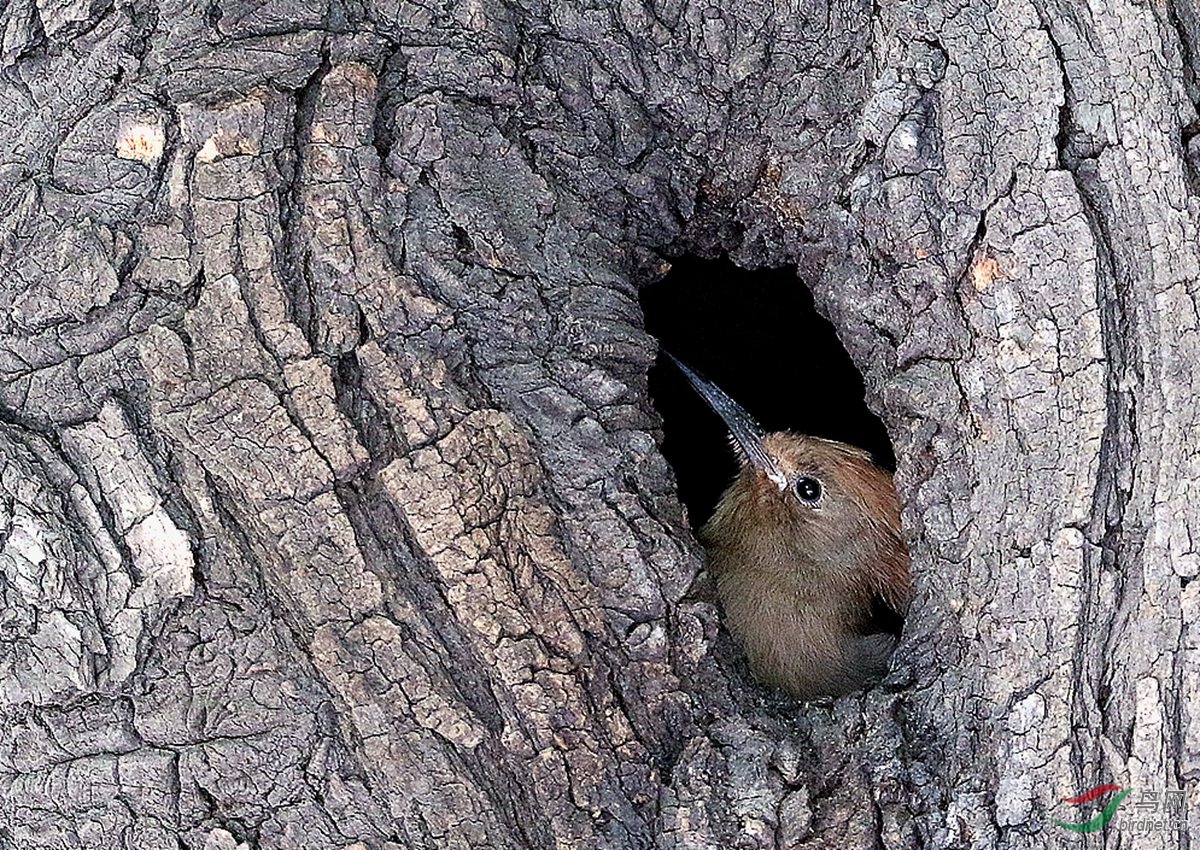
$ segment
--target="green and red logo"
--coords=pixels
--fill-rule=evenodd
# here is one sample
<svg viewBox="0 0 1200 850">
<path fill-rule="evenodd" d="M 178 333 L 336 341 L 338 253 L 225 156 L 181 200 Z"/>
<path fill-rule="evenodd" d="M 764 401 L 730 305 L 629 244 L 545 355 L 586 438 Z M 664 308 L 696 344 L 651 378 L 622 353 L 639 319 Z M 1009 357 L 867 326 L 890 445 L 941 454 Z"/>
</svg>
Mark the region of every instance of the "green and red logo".
<svg viewBox="0 0 1200 850">
<path fill-rule="evenodd" d="M 1087 790 L 1075 796 L 1062 798 L 1063 803 L 1082 804 L 1087 803 L 1111 792 L 1119 792 L 1109 800 L 1100 813 L 1089 820 L 1077 823 L 1066 822 L 1051 818 L 1054 823 L 1066 829 L 1081 833 L 1088 833 L 1097 831 L 1104 827 L 1113 816 L 1121 801 L 1130 793 L 1130 789 L 1124 789 L 1120 786 L 1115 784 L 1102 784 Z"/>
</svg>

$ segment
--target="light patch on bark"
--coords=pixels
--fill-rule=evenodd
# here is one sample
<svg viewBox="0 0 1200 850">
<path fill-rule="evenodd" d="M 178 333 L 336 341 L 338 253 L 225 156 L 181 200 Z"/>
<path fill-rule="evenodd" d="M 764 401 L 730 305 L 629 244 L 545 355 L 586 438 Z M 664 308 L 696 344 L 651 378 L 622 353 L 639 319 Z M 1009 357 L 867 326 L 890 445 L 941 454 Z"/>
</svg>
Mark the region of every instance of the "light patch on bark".
<svg viewBox="0 0 1200 850">
<path fill-rule="evenodd" d="M 103 613 L 114 637 L 106 678 L 118 685 L 134 671 L 138 644 L 146 625 L 154 625 L 169 602 L 194 593 L 193 571 L 195 566 L 188 536 L 174 524 L 161 502 L 152 468 L 143 454 L 122 409 L 116 401 L 110 399 L 102 406 L 97 420 L 63 430 L 62 442 L 67 454 L 82 472 L 90 501 L 104 502 L 113 519 L 112 532 L 122 539 L 132 558 L 129 580 L 117 580 L 127 587 L 127 597 Z M 95 529 L 103 534 L 97 541 L 98 551 L 107 551 L 111 545 L 107 529 Z"/>
<path fill-rule="evenodd" d="M 165 132 L 161 118 L 150 119 L 140 116 L 124 117 L 119 125 L 114 147 L 116 156 L 123 159 L 135 160 L 147 165 L 154 165 L 161 157 L 165 142 Z"/>
</svg>

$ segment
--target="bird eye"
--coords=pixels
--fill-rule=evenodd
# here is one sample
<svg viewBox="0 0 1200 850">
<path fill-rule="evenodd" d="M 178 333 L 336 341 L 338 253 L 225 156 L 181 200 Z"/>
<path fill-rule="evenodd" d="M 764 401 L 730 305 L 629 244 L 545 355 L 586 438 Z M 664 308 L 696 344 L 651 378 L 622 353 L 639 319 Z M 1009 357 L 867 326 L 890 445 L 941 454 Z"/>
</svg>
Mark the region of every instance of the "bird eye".
<svg viewBox="0 0 1200 850">
<path fill-rule="evenodd" d="M 823 489 L 820 481 L 812 477 L 802 476 L 796 480 L 794 487 L 796 494 L 801 501 L 811 505 L 817 503 L 820 499 L 822 495 Z"/>
</svg>

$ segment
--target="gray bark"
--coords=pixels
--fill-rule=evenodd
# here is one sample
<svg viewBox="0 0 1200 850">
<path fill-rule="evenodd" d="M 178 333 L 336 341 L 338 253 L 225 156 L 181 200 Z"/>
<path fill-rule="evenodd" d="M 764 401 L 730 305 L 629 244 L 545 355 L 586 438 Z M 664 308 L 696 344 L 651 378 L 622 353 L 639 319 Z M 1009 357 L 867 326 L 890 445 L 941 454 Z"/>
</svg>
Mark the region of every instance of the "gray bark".
<svg viewBox="0 0 1200 850">
<path fill-rule="evenodd" d="M 1188 824 L 1198 836 L 1200 534 L 1200 417 L 1196 104 L 1200 16 L 1191 0 L 1091 4 L 1070 0 L 611 4 L 230 2 L 11 0 L 0 17 L 0 846 L 27 848 L 631 848 L 1076 847 L 1082 840 L 1046 818 L 1084 819 L 1057 799 L 1098 783 L 1186 791 Z M 645 388 L 655 343 L 642 331 L 636 292 L 679 251 L 728 252 L 744 266 L 796 265 L 857 362 L 893 439 L 918 594 L 889 682 L 861 696 L 802 706 L 749 685 L 708 598 L 692 591 L 702 561 L 655 443 L 658 422 Z M 1086 846 L 1135 846 L 1121 814 Z"/>
</svg>

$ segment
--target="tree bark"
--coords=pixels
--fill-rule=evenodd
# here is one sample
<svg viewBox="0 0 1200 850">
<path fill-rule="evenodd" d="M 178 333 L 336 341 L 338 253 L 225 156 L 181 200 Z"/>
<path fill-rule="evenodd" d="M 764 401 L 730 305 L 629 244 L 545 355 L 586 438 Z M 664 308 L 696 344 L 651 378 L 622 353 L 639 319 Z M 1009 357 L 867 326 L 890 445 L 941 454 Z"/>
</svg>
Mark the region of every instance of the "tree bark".
<svg viewBox="0 0 1200 850">
<path fill-rule="evenodd" d="M 0 405 L 0 848 L 755 848 L 1078 847 L 1081 839 L 1049 821 L 1087 819 L 1059 799 L 1105 781 L 1142 791 L 1184 790 L 1187 825 L 1199 828 L 1200 553 L 1198 166 L 1200 13 L 1190 0 L 1088 4 L 1073 0 L 605 4 L 256 2 L 121 4 L 76 0 L 13 0 L 0 13 Z M 645 388 L 655 342 L 643 332 L 636 292 L 679 253 L 728 254 L 745 267 L 795 265 L 855 359 L 892 437 L 918 593 L 890 679 L 866 694 L 804 706 L 750 683 L 708 597 L 695 589 L 703 563 L 656 445 L 659 423 Z M 1087 846 L 1133 846 L 1134 798 Z M 1190 847 L 1186 833 L 1168 833 L 1161 846 Z"/>
</svg>

